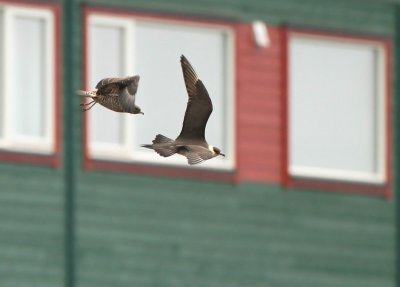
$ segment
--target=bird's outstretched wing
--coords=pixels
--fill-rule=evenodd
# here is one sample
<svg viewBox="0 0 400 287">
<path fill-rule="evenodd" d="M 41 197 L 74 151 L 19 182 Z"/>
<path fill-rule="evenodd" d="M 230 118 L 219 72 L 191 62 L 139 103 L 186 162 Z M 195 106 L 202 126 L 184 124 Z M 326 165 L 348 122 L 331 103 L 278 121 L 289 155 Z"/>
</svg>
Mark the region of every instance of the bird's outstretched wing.
<svg viewBox="0 0 400 287">
<path fill-rule="evenodd" d="M 97 83 L 96 88 L 99 92 L 105 93 L 112 90 L 113 91 L 127 87 L 128 89 L 129 94 L 135 95 L 137 90 L 140 77 L 137 75 L 135 76 L 126 77 L 112 78 L 105 78 L 101 80 Z M 111 92 L 115 95 L 117 93 Z"/>
<path fill-rule="evenodd" d="M 191 165 L 202 163 L 202 162 L 212 158 L 213 157 L 211 153 L 207 152 L 191 152 L 193 153 L 189 153 L 186 155 L 188 163 Z"/>
<path fill-rule="evenodd" d="M 135 110 L 135 95 L 133 95 L 129 93 L 127 88 L 125 88 L 120 92 L 119 97 L 119 99 L 121 107 L 123 112 L 133 113 Z"/>
<path fill-rule="evenodd" d="M 180 59 L 186 88 L 188 95 L 188 101 L 181 132 L 177 139 L 194 139 L 205 140 L 205 128 L 210 115 L 213 109 L 212 102 L 206 89 L 202 82 L 198 77 L 196 73 L 186 57 L 182 55 Z"/>
</svg>

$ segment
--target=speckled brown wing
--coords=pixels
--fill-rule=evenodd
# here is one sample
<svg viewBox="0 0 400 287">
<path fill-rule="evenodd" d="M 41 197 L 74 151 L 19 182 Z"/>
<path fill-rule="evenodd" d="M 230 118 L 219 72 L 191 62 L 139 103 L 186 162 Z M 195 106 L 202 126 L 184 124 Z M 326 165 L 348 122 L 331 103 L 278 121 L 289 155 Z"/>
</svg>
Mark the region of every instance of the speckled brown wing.
<svg viewBox="0 0 400 287">
<path fill-rule="evenodd" d="M 212 102 L 206 89 L 202 82 L 198 77 L 196 73 L 186 57 L 182 55 L 181 58 L 181 65 L 186 88 L 188 95 L 188 101 L 181 132 L 177 139 L 178 140 L 203 140 L 205 144 L 205 131 L 206 125 L 213 108 Z"/>
<path fill-rule="evenodd" d="M 99 81 L 96 86 L 96 89 L 100 90 L 108 85 L 112 84 L 116 84 L 123 87 L 127 86 L 128 81 L 135 77 L 111 77 L 109 78 L 105 78 Z"/>
<path fill-rule="evenodd" d="M 101 80 L 96 86 L 97 90 L 97 94 L 105 96 L 110 95 L 118 95 L 119 103 L 123 112 L 133 113 L 135 109 L 135 95 L 138 88 L 139 76 L 131 76 L 133 77 L 115 78 L 106 78 Z"/>
</svg>

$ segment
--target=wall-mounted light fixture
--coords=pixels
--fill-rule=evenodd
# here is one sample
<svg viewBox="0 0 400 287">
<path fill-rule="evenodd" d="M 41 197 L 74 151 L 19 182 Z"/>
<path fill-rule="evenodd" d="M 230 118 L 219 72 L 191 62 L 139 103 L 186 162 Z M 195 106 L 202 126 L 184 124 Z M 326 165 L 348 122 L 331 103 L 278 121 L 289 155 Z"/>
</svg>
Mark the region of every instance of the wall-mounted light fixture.
<svg viewBox="0 0 400 287">
<path fill-rule="evenodd" d="M 253 21 L 252 24 L 253 35 L 255 43 L 258 47 L 265 48 L 269 46 L 270 44 L 270 40 L 268 32 L 267 26 L 264 22 L 257 20 L 255 21 Z"/>
</svg>

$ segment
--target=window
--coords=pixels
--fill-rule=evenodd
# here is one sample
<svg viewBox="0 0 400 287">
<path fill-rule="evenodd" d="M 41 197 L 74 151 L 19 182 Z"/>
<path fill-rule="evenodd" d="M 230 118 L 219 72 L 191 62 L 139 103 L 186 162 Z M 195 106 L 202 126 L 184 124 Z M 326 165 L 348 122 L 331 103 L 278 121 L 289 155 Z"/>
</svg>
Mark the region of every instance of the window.
<svg viewBox="0 0 400 287">
<path fill-rule="evenodd" d="M 132 28 L 129 21 L 94 17 L 91 19 L 89 31 L 89 86 L 94 87 L 100 79 L 107 77 L 123 76 L 133 74 L 133 63 L 129 46 L 133 44 L 129 38 L 132 33 Z M 131 120 L 137 120 L 130 115 L 114 113 L 98 105 L 88 112 L 90 126 L 89 131 L 90 154 L 94 157 L 109 158 L 126 158 L 130 152 L 132 137 L 131 133 L 133 128 Z M 138 98 L 137 102 L 140 102 L 141 94 L 140 86 L 138 93 Z"/>
<path fill-rule="evenodd" d="M 187 102 L 187 96 L 179 60 L 181 54 L 187 56 L 207 88 L 213 102 L 214 110 L 209 119 L 206 131 L 206 138 L 209 143 L 220 148 L 228 156 L 215 158 L 203 164 L 199 168 L 205 167 L 223 169 L 232 169 L 234 160 L 233 125 L 233 73 L 232 32 L 226 27 L 136 17 L 115 17 L 91 14 L 88 21 L 88 45 L 87 49 L 88 73 L 88 89 L 94 88 L 98 81 L 105 77 L 123 76 L 137 74 L 141 76 L 135 104 L 140 106 L 145 115 L 118 114 L 97 105 L 87 113 L 88 121 L 88 154 L 91 159 L 141 163 L 161 164 L 183 166 L 187 165 L 186 158 L 176 155 L 166 159 L 159 156 L 151 150 L 141 148 L 140 144 L 151 143 L 156 134 L 160 133 L 171 138 L 177 137 L 180 132 Z"/>
<path fill-rule="evenodd" d="M 386 181 L 386 144 L 387 139 L 386 88 L 386 54 L 384 42 L 294 33 L 289 33 L 288 44 L 288 163 L 289 175 L 295 177 L 333 180 L 380 184 Z"/>
<path fill-rule="evenodd" d="M 0 5 L 0 127 L 0 149 L 4 151 L 10 151 L 46 154 L 55 153 L 55 144 L 55 78 L 54 57 L 55 53 L 54 26 L 54 15 L 51 9 L 4 5 Z"/>
</svg>

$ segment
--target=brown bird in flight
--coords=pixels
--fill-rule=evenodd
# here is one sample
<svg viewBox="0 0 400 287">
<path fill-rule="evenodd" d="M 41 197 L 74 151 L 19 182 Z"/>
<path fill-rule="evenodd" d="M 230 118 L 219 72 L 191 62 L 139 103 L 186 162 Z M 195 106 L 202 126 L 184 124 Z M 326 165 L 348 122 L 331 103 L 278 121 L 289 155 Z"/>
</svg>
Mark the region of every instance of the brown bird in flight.
<svg viewBox="0 0 400 287">
<path fill-rule="evenodd" d="M 140 77 L 138 75 L 134 76 L 121 78 L 104 78 L 97 84 L 95 90 L 89 91 L 77 90 L 77 95 L 84 97 L 90 97 L 93 101 L 81 104 L 82 111 L 90 110 L 96 103 L 98 103 L 107 108 L 116 112 L 136 114 L 144 114 L 139 107 L 135 105 L 135 97 L 138 87 Z"/>
<path fill-rule="evenodd" d="M 168 157 L 176 153 L 187 157 L 188 163 L 192 165 L 200 163 L 204 161 L 220 155 L 225 156 L 219 148 L 209 145 L 205 139 L 205 131 L 206 125 L 213 108 L 212 102 L 206 89 L 186 57 L 182 55 L 180 59 L 184 79 L 188 96 L 188 101 L 181 132 L 179 136 L 174 140 L 158 134 L 152 142 L 154 144 L 146 144 L 141 146 L 154 150 L 160 155 L 164 157 Z"/>
</svg>

